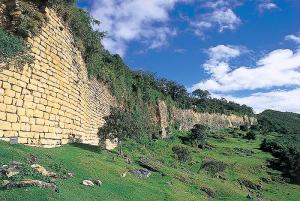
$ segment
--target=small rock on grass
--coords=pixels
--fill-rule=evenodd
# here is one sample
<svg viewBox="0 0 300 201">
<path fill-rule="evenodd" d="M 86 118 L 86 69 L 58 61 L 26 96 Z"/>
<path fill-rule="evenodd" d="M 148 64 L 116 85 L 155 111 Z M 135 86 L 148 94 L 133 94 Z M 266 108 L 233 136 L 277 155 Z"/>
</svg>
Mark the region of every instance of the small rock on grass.
<svg viewBox="0 0 300 201">
<path fill-rule="evenodd" d="M 101 185 L 102 187 L 102 181 L 98 180 L 97 180 L 93 183 L 96 185 L 100 187 Z"/>
<path fill-rule="evenodd" d="M 85 180 L 81 183 L 86 186 L 93 187 L 95 184 L 90 180 Z"/>
<path fill-rule="evenodd" d="M 44 176 L 52 177 L 56 177 L 56 173 L 48 171 L 42 166 L 38 164 L 34 164 L 30 166 L 32 167 L 32 168 L 39 173 Z"/>
</svg>

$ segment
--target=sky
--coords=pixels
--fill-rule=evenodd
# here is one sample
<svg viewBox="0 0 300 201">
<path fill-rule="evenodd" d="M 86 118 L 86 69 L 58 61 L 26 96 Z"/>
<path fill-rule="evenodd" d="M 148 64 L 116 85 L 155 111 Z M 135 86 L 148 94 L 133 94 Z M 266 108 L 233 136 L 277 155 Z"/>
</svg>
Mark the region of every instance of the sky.
<svg viewBox="0 0 300 201">
<path fill-rule="evenodd" d="M 185 86 L 190 92 L 196 89 L 206 89 L 215 97 L 221 97 L 251 106 L 258 113 L 266 109 L 270 109 L 300 113 L 300 0 L 151 0 L 79 0 L 79 6 L 89 11 L 92 16 L 102 23 L 94 29 L 108 32 L 103 42 L 104 46 L 112 53 L 120 54 L 130 68 L 154 72 L 158 77 L 174 80 Z"/>
</svg>

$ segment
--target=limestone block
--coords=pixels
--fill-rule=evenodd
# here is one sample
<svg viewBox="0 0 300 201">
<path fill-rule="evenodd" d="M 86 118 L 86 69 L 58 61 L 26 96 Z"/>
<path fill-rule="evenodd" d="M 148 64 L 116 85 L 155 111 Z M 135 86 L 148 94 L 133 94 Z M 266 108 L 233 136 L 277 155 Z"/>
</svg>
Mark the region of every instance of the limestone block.
<svg viewBox="0 0 300 201">
<path fill-rule="evenodd" d="M 33 115 L 35 117 L 39 118 L 43 118 L 43 111 L 38 110 L 34 110 Z"/>
<path fill-rule="evenodd" d="M 4 112 L 0 112 L 0 120 L 5 121 L 6 119 L 6 113 Z"/>
<path fill-rule="evenodd" d="M 5 112 L 6 111 L 6 107 L 7 105 L 3 103 L 0 103 L 0 110 L 1 112 Z"/>
<path fill-rule="evenodd" d="M 15 97 L 16 94 L 15 91 L 14 91 L 10 89 L 6 89 L 4 94 L 6 94 L 4 95 L 12 98 Z"/>
<path fill-rule="evenodd" d="M 17 136 L 17 132 L 9 130 L 10 131 L 4 131 L 3 133 L 4 137 L 8 138 L 12 137 Z"/>
<path fill-rule="evenodd" d="M 12 123 L 12 130 L 15 131 L 20 131 L 21 129 L 21 124 L 19 123 Z"/>
<path fill-rule="evenodd" d="M 13 105 L 7 105 L 6 110 L 6 112 L 11 113 L 16 113 L 17 111 L 17 107 Z"/>
<path fill-rule="evenodd" d="M 18 121 L 18 116 L 15 114 L 13 114 L 7 113 L 7 122 L 11 122 L 14 123 Z"/>
<path fill-rule="evenodd" d="M 12 103 L 12 98 L 7 96 L 4 96 L 3 99 L 4 104 L 9 105 L 13 104 Z"/>
</svg>

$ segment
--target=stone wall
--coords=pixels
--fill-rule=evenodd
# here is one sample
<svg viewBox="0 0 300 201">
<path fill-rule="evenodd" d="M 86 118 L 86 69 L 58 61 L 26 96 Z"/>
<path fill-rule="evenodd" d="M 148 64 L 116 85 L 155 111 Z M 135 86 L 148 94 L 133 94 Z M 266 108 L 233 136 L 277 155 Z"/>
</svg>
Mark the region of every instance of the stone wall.
<svg viewBox="0 0 300 201">
<path fill-rule="evenodd" d="M 71 34 L 58 17 L 56 13 L 46 8 L 46 13 L 48 21 L 42 29 L 40 34 L 33 38 L 29 38 L 28 42 L 31 46 L 31 53 L 34 58 L 33 64 L 23 66 L 23 68 L 16 67 L 12 64 L 8 69 L 3 69 L 4 63 L 0 64 L 0 139 L 8 141 L 13 137 L 17 137 L 19 143 L 37 146 L 49 147 L 53 147 L 75 141 L 91 144 L 98 144 L 99 140 L 97 134 L 99 129 L 104 123 L 103 117 L 108 115 L 110 111 L 110 107 L 117 103 L 110 93 L 107 87 L 93 78 L 88 78 L 87 70 L 81 55 L 79 51 L 75 48 L 74 42 Z"/>
<path fill-rule="evenodd" d="M 71 33 L 61 21 L 55 12 L 46 8 L 45 13 L 48 20 L 36 37 L 28 39 L 28 43 L 31 47 L 30 52 L 34 59 L 32 64 L 24 66 L 20 68 L 11 63 L 8 68 L 3 68 L 8 64 L 0 62 L 0 139 L 8 141 L 14 139 L 20 143 L 34 146 L 51 147 L 59 146 L 71 142 L 79 142 L 96 145 L 99 144 L 98 131 L 100 127 L 104 124 L 104 117 L 109 115 L 111 107 L 117 105 L 115 98 L 111 95 L 109 89 L 103 84 L 94 78 L 89 78 L 81 53 L 77 50 Z M 218 114 L 196 113 L 191 110 L 182 110 L 174 108 L 169 108 L 165 102 L 159 101 L 156 110 L 150 112 L 161 128 L 161 134 L 162 138 L 167 137 L 168 132 L 168 128 L 172 122 L 180 122 L 182 128 L 187 130 L 197 123 L 207 124 L 213 127 L 229 127 L 255 123 L 255 118 L 241 117 L 234 115 L 227 116 Z M 117 143 L 117 139 L 105 141 L 108 149 L 112 149 L 116 147 Z"/>
<path fill-rule="evenodd" d="M 176 122 L 180 124 L 182 130 L 189 130 L 196 124 L 205 124 L 210 126 L 210 127 L 215 129 L 231 127 L 238 127 L 241 125 L 252 125 L 257 123 L 257 119 L 253 117 L 243 116 L 238 116 L 233 114 L 229 115 L 214 113 L 197 113 L 190 109 L 188 110 L 184 110 L 176 108 L 168 108 L 166 104 L 162 100 L 158 104 L 158 112 L 159 110 L 158 118 L 161 129 L 162 137 L 166 137 L 168 132 L 168 128 L 172 123 Z"/>
</svg>

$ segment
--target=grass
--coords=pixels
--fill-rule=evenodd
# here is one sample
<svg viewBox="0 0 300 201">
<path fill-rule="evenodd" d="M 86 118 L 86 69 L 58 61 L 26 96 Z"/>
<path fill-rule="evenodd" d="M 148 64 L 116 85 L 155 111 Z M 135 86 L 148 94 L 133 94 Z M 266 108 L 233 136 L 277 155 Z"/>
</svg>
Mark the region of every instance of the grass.
<svg viewBox="0 0 300 201">
<path fill-rule="evenodd" d="M 128 142 L 124 149 L 126 154 L 130 156 L 134 162 L 129 164 L 122 158 L 116 157 L 115 153 L 101 150 L 97 147 L 85 145 L 67 145 L 63 147 L 52 149 L 45 149 L 29 147 L 21 145 L 10 145 L 5 142 L 0 142 L 0 165 L 7 164 L 12 160 L 16 160 L 25 163 L 30 154 L 37 156 L 40 162 L 39 163 L 48 169 L 54 171 L 53 167 L 59 167 L 74 173 L 74 177 L 66 180 L 60 179 L 56 182 L 59 188 L 58 193 L 45 189 L 41 189 L 33 187 L 29 188 L 9 190 L 0 190 L 0 200 L 6 201 L 41 200 L 72 200 L 76 201 L 113 200 L 150 200 L 211 200 L 200 188 L 205 187 L 215 191 L 215 198 L 211 199 L 213 200 L 247 200 L 248 191 L 245 187 L 241 187 L 238 182 L 239 179 L 246 179 L 258 184 L 262 184 L 262 190 L 253 193 L 266 199 L 294 201 L 300 200 L 300 186 L 290 184 L 283 182 L 277 182 L 273 181 L 266 183 L 261 182 L 261 177 L 270 179 L 272 175 L 279 175 L 280 173 L 266 167 L 267 162 L 272 156 L 259 150 L 260 139 L 253 141 L 248 141 L 243 139 L 227 137 L 224 139 L 209 138 L 209 143 L 215 147 L 214 149 L 199 150 L 188 147 L 192 152 L 193 160 L 189 162 L 181 164 L 173 158 L 172 146 L 181 143 L 177 136 L 167 140 L 159 140 L 146 147 L 137 144 L 133 142 Z M 161 162 L 161 172 L 154 173 L 147 179 L 139 179 L 129 173 L 124 179 L 120 176 L 123 172 L 137 168 L 142 168 L 135 162 L 141 157 L 151 157 Z M 202 162 L 206 158 L 212 158 L 226 163 L 227 167 L 225 171 L 214 175 L 204 170 L 200 169 Z M 90 188 L 80 184 L 85 179 L 99 179 L 103 182 L 103 186 Z M 254 153 L 249 156 L 235 153 L 234 148 L 251 149 Z M 224 178 L 220 179 L 218 175 Z"/>
</svg>

